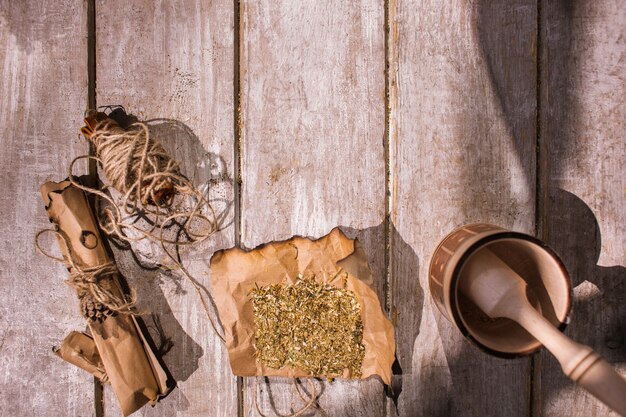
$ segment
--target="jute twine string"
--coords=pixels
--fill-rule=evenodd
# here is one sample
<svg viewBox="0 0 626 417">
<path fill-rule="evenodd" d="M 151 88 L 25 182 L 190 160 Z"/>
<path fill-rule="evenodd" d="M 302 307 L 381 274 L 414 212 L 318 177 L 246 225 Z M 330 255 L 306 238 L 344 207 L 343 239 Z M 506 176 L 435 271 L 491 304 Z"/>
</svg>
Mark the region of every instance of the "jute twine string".
<svg viewBox="0 0 626 417">
<path fill-rule="evenodd" d="M 311 394 L 305 393 L 310 396 L 310 398 L 314 400 L 308 407 L 312 407 L 318 410 L 323 417 L 329 417 L 319 405 L 317 401 L 318 394 L 314 383 L 310 379 L 309 381 L 311 389 Z M 300 389 L 297 378 L 294 378 L 293 382 L 297 392 L 303 402 L 309 402 L 304 396 Z"/>
<path fill-rule="evenodd" d="M 178 163 L 170 157 L 158 141 L 150 137 L 148 126 L 144 123 L 135 123 L 127 129 L 122 129 L 112 118 L 97 123 L 89 139 L 95 146 L 96 156 L 82 156 L 74 159 L 69 166 L 70 180 L 76 187 L 97 195 L 109 203 L 104 210 L 104 221 L 101 221 L 101 227 L 106 233 L 127 242 L 137 241 L 147 238 L 175 245 L 189 245 L 199 243 L 209 238 L 218 230 L 218 220 L 212 206 L 204 196 L 180 171 Z M 92 159 L 99 163 L 112 187 L 122 194 L 119 204 L 106 193 L 106 187 L 99 189 L 90 188 L 76 182 L 72 177 L 74 163 L 82 159 Z M 182 222 L 181 226 L 189 240 L 185 241 L 167 239 L 162 231 L 175 222 Z M 137 225 L 138 215 L 149 215 L 151 227 L 144 228 Z M 131 230 L 139 232 L 133 236 L 127 232 Z M 195 232 L 194 227 L 200 230 Z"/>
<path fill-rule="evenodd" d="M 149 127 L 144 123 L 138 122 L 123 130 L 113 119 L 107 118 L 96 124 L 89 137 L 95 148 L 96 156 L 81 156 L 74 159 L 69 165 L 69 177 L 72 184 L 85 192 L 96 195 L 108 203 L 102 211 L 96 209 L 99 226 L 107 235 L 128 243 L 149 239 L 158 242 L 173 266 L 160 266 L 166 270 L 178 269 L 187 277 L 197 293 L 214 332 L 225 343 L 225 339 L 218 328 L 204 294 L 210 299 L 210 295 L 182 264 L 178 251 L 180 247 L 198 244 L 206 240 L 218 230 L 218 221 L 212 206 L 204 196 L 180 171 L 178 162 L 172 159 L 158 141 L 150 137 Z M 86 186 L 76 181 L 73 172 L 74 163 L 82 159 L 92 159 L 99 163 L 112 187 L 123 195 L 118 203 L 106 192 L 107 186 L 97 189 Z M 170 239 L 165 236 L 165 231 L 176 222 L 188 240 Z M 147 216 L 150 227 L 146 228 L 139 226 L 137 221 L 140 216 Z M 174 246 L 176 253 L 172 253 L 167 245 Z"/>
<path fill-rule="evenodd" d="M 70 267 L 70 277 L 64 281 L 77 291 L 79 299 L 82 304 L 87 299 L 100 303 L 110 310 L 114 312 L 126 314 L 131 314 L 136 301 L 136 294 L 133 289 L 129 298 L 127 298 L 123 295 L 119 296 L 104 287 L 100 284 L 101 280 L 108 277 L 113 277 L 119 273 L 117 267 L 111 262 L 92 267 L 81 267 L 74 260 L 69 243 L 64 235 L 55 230 L 50 229 L 46 229 L 37 233 L 35 240 L 36 247 L 43 255 L 56 261 L 65 262 L 65 260 L 51 255 L 42 249 L 39 243 L 40 236 L 45 233 L 52 233 L 59 237 L 67 254 L 67 262 Z"/>
<path fill-rule="evenodd" d="M 293 378 L 292 380 L 298 394 L 305 403 L 303 407 L 291 414 L 287 415 L 282 415 L 282 417 L 298 417 L 304 414 L 308 410 L 312 408 L 317 409 L 323 416 L 327 416 L 325 412 L 321 409 L 317 403 L 317 391 L 314 383 L 311 379 L 307 379 L 310 388 L 311 394 L 309 395 L 309 399 L 306 399 L 298 387 L 298 378 Z M 257 411 L 261 417 L 269 417 L 261 411 L 257 398 L 258 386 L 258 377 L 254 377 L 253 398 L 253 402 Z"/>
<path fill-rule="evenodd" d="M 109 382 L 109 377 L 105 369 L 101 368 L 98 368 L 98 369 L 102 374 L 102 375 L 99 379 L 102 384 L 108 384 Z"/>
</svg>

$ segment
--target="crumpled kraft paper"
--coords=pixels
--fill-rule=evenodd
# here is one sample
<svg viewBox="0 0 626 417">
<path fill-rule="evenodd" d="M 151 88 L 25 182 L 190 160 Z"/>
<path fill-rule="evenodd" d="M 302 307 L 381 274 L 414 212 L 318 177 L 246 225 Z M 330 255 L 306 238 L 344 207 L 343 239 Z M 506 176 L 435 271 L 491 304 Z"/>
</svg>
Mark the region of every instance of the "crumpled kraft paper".
<svg viewBox="0 0 626 417">
<path fill-rule="evenodd" d="M 63 341 L 59 347 L 53 349 L 54 353 L 66 361 L 84 370 L 98 378 L 103 383 L 108 382 L 108 377 L 94 341 L 92 337 L 82 332 L 72 331 Z"/>
<path fill-rule="evenodd" d="M 253 306 L 249 293 L 255 286 L 264 287 L 273 284 L 294 284 L 300 275 L 307 276 L 315 274 L 316 280 L 323 282 L 335 275 L 340 268 L 348 273 L 346 288 L 354 292 L 361 306 L 361 316 L 363 324 L 363 343 L 365 347 L 365 355 L 362 368 L 362 379 L 378 374 L 387 385 L 391 380 L 391 368 L 395 355 L 394 328 L 383 312 L 376 294 L 368 285 L 373 282 L 372 273 L 364 253 L 357 241 L 347 238 L 340 229 L 335 228 L 328 235 L 316 240 L 300 237 L 294 237 L 286 241 L 269 243 L 250 251 L 234 248 L 216 252 L 211 259 L 211 276 L 214 299 L 224 331 L 231 367 L 234 374 L 240 376 L 284 376 L 293 377 L 318 376 L 322 377 L 326 375 L 309 375 L 301 370 L 288 367 L 273 370 L 255 359 L 254 336 L 255 332 Z M 329 284 L 339 287 L 344 283 L 335 280 Z M 351 377 L 346 369 L 343 378 Z"/>
<path fill-rule="evenodd" d="M 92 351 L 90 341 L 82 337 L 70 334 L 63 343 L 57 354 L 71 363 L 75 364 L 111 384 L 124 415 L 128 416 L 149 402 L 154 403 L 171 390 L 167 375 L 147 342 L 134 317 L 126 314 L 118 314 L 107 318 L 101 322 L 88 320 L 88 323 L 97 353 Z M 47 182 L 40 188 L 50 221 L 55 225 L 61 250 L 67 267 L 71 268 L 69 257 L 80 267 L 86 268 L 102 265 L 110 261 L 92 211 L 84 192 L 67 180 L 60 182 Z M 102 278 L 100 284 L 120 295 L 121 291 L 117 277 L 113 278 Z M 97 375 L 103 371 L 106 375 Z"/>
</svg>

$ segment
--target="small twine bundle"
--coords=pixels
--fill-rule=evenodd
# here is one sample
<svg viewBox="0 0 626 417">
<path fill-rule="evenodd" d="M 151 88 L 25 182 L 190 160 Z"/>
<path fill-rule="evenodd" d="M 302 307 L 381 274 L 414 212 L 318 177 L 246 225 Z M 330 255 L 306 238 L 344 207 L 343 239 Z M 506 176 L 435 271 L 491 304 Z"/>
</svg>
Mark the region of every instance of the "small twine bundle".
<svg viewBox="0 0 626 417">
<path fill-rule="evenodd" d="M 127 195 L 127 199 L 134 204 L 138 202 L 147 207 L 153 205 L 158 207 L 168 206 L 174 194 L 180 190 L 180 185 L 185 183 L 180 173 L 179 164 L 170 157 L 160 143 L 150 137 L 146 125 L 142 123 L 134 124 L 128 131 L 119 126 L 117 122 L 102 113 L 95 113 L 86 119 L 87 125 L 80 130 L 95 146 L 96 154 L 101 160 L 105 175 L 111 181 L 114 188 Z M 174 181 L 179 188 L 175 189 Z M 95 127 L 91 129 L 95 120 Z"/>
<path fill-rule="evenodd" d="M 99 163 L 112 187 L 122 194 L 120 202 L 116 202 L 102 190 L 86 187 L 72 180 L 74 185 L 88 192 L 98 195 L 110 203 L 104 210 L 104 219 L 100 218 L 100 225 L 107 235 L 114 236 L 124 241 L 129 242 L 150 238 L 159 242 L 177 245 L 198 243 L 205 240 L 218 230 L 218 222 L 214 210 L 208 201 L 180 171 L 179 163 L 170 157 L 160 142 L 151 137 L 146 123 L 137 122 L 124 129 L 118 123 L 103 112 L 90 112 L 85 120 L 86 125 L 81 129 L 81 133 L 94 145 L 96 156 L 77 157 L 70 165 L 70 178 L 72 178 L 73 166 L 78 159 L 94 159 Z M 185 241 L 164 238 L 164 229 L 178 221 L 186 237 Z M 146 228 L 138 226 L 137 218 L 141 216 L 145 216 L 150 226 Z M 138 233 L 129 233 L 130 229 Z"/>
</svg>

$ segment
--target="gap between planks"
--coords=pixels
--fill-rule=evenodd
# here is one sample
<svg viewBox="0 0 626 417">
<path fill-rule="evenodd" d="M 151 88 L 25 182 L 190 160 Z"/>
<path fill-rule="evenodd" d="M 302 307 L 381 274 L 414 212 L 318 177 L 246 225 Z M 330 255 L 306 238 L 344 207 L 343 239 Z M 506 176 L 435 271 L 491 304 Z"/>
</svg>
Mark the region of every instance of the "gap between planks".
<svg viewBox="0 0 626 417">
<path fill-rule="evenodd" d="M 394 24 L 396 8 L 396 0 L 384 0 L 384 52 L 385 66 L 384 81 L 385 85 L 384 104 L 384 136 L 383 140 L 385 165 L 385 184 L 384 245 L 384 294 L 383 307 L 394 327 L 392 289 L 393 282 L 392 257 L 394 247 L 391 237 L 393 223 L 392 212 L 395 207 L 393 188 L 394 179 L 391 146 L 392 131 L 395 131 L 395 123 L 392 117 L 395 100 L 395 87 L 392 83 L 392 78 L 391 74 L 395 71 L 397 63 L 396 54 L 397 47 L 395 33 L 397 29 Z M 396 414 L 387 394 L 388 390 L 392 395 L 392 389 L 390 385 L 383 390 L 383 408 L 386 417 L 391 417 Z"/>
<path fill-rule="evenodd" d="M 241 204 L 242 198 L 241 194 L 242 180 L 242 152 L 241 145 L 243 125 L 241 106 L 241 48 L 243 44 L 243 35 L 241 15 L 241 9 L 242 5 L 240 0 L 234 0 L 233 4 L 234 12 L 233 57 L 233 92 L 234 104 L 233 108 L 234 138 L 234 186 L 233 190 L 234 196 L 234 242 L 236 247 L 241 247 L 241 233 L 242 227 Z M 244 417 L 245 411 L 245 397 L 244 392 L 246 385 L 243 377 L 237 376 L 236 388 L 237 396 L 237 417 Z"/>
<path fill-rule="evenodd" d="M 88 0 L 87 3 L 87 101 L 86 105 L 88 110 L 95 110 L 97 105 L 96 102 L 96 5 L 95 0 Z M 94 376 L 94 411 L 95 417 L 104 417 L 104 389 L 102 383 Z M 97 174 L 97 165 L 95 160 L 89 158 L 87 168 L 88 174 L 91 178 L 95 178 Z M 89 156 L 95 156 L 95 149 L 93 144 L 89 143 Z"/>
<path fill-rule="evenodd" d="M 542 49 L 543 43 L 541 27 L 542 15 L 542 0 L 537 0 L 536 33 L 536 45 L 535 49 L 536 67 L 536 119 L 535 123 L 536 131 L 535 154 L 535 236 L 545 242 L 547 236 L 544 235 L 546 228 L 546 212 L 544 204 L 545 200 L 543 194 L 545 191 L 547 196 L 547 171 L 543 165 L 544 152 L 542 152 L 541 121 L 541 116 L 542 106 L 541 99 L 542 77 Z M 541 416 L 543 414 L 540 406 L 541 401 L 536 398 L 541 394 L 541 356 L 536 354 L 531 356 L 529 382 L 529 417 Z M 546 178 L 541 177 L 546 172 Z"/>
</svg>

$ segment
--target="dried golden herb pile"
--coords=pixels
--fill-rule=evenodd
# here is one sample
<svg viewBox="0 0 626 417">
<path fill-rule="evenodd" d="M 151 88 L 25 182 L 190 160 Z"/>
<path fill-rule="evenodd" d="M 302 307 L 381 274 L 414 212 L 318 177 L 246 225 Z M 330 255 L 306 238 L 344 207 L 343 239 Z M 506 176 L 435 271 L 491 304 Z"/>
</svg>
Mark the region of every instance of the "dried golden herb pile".
<svg viewBox="0 0 626 417">
<path fill-rule="evenodd" d="M 287 366 L 296 367 L 312 375 L 339 376 L 343 374 L 344 369 L 350 369 L 352 377 L 360 377 L 365 348 L 362 343 L 363 327 L 360 312 L 360 304 L 352 291 L 317 282 L 314 278 L 301 278 L 293 285 L 283 285 L 277 284 L 262 288 L 257 288 L 251 291 L 254 309 L 256 357 L 266 366 L 277 369 Z"/>
</svg>

